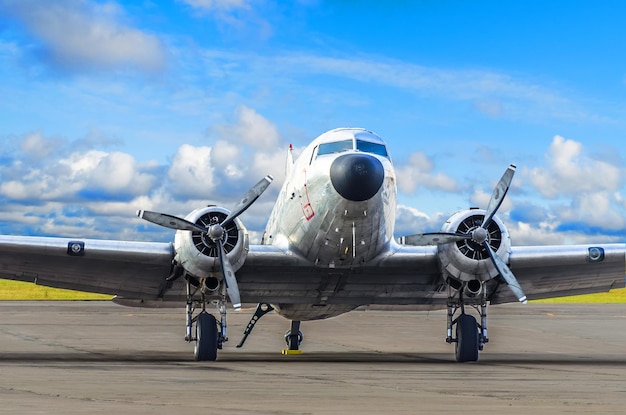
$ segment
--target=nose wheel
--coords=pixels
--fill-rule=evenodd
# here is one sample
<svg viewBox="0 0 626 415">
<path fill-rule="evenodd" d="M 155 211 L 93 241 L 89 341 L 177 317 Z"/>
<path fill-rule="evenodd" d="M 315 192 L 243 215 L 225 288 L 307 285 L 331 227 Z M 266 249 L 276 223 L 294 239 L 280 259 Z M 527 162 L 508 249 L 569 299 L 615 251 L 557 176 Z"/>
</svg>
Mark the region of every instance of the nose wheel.
<svg viewBox="0 0 626 415">
<path fill-rule="evenodd" d="M 292 321 L 290 330 L 285 333 L 285 339 L 288 349 L 284 349 L 282 352 L 283 355 L 301 354 L 300 346 L 303 340 L 303 335 L 300 329 L 300 321 Z"/>
</svg>

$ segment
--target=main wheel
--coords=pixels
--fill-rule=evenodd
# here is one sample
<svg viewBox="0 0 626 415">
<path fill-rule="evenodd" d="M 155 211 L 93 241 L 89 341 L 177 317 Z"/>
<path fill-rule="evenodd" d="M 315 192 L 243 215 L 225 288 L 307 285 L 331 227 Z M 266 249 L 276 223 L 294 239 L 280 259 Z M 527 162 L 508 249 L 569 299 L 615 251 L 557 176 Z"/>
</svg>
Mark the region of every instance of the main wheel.
<svg viewBox="0 0 626 415">
<path fill-rule="evenodd" d="M 217 323 L 215 317 L 205 311 L 203 311 L 198 315 L 196 323 L 196 341 L 194 350 L 195 360 L 200 361 L 215 361 L 217 357 L 218 339 Z"/>
<path fill-rule="evenodd" d="M 457 338 L 455 350 L 456 358 L 457 362 L 462 362 L 477 361 L 479 353 L 479 343 L 478 326 L 476 320 L 473 316 L 465 314 L 461 314 L 457 320 L 456 329 L 456 338 Z"/>
</svg>

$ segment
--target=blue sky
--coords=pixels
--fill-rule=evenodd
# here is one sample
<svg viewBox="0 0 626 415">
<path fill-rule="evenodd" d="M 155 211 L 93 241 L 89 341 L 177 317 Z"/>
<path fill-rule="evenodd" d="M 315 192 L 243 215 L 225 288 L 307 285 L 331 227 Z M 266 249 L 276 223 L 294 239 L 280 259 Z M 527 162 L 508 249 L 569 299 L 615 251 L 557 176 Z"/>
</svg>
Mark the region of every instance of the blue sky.
<svg viewBox="0 0 626 415">
<path fill-rule="evenodd" d="M 623 23 L 626 5 L 618 2 L 399 1 L 395 2 L 355 1 L 174 0 L 170 1 L 0 0 L 0 163 L 0 229 L 1 233 L 168 241 L 173 234 L 133 217 L 139 207 L 181 215 L 210 202 L 229 207 L 255 182 L 269 172 L 278 178 L 268 191 L 242 219 L 254 237 L 262 230 L 282 180 L 286 147 L 291 143 L 298 149 L 328 129 L 345 126 L 363 127 L 379 133 L 387 142 L 397 169 L 399 190 L 398 234 L 437 230 L 452 212 L 472 206 L 486 206 L 493 185 L 511 162 L 519 167 L 501 214 L 516 244 L 538 244 L 623 241 L 626 228 L 626 192 L 624 179 L 626 119 L 626 27 Z"/>
</svg>

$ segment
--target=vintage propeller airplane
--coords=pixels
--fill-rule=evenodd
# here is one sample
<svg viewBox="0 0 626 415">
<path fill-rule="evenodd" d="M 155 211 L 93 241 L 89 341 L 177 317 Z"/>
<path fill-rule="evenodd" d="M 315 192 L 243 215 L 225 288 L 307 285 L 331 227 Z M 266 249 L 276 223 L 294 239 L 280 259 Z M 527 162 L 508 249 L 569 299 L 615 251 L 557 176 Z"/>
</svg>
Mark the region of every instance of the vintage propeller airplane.
<svg viewBox="0 0 626 415">
<path fill-rule="evenodd" d="M 302 321 L 331 318 L 365 305 L 418 309 L 448 308 L 446 342 L 455 344 L 457 362 L 476 361 L 487 340 L 487 305 L 609 290 L 625 286 L 626 244 L 603 244 L 560 246 L 512 246 L 507 228 L 496 214 L 508 190 L 516 168 L 510 165 L 496 186 L 486 209 L 471 208 L 454 214 L 443 224 L 440 232 L 406 236 L 397 242 L 393 239 L 396 208 L 396 176 L 384 140 L 365 129 L 345 128 L 325 132 L 306 147 L 294 162 L 290 147 L 287 159 L 288 173 L 259 245 L 251 245 L 240 215 L 260 196 L 273 180 L 269 175 L 258 182 L 231 211 L 219 206 L 201 207 L 183 218 L 140 209 L 138 217 L 176 231 L 173 243 L 138 242 L 68 238 L 0 236 L 0 277 L 33 282 L 43 285 L 116 295 L 113 300 L 122 305 L 150 307 L 173 302 L 186 305 L 186 341 L 194 343 L 196 360 L 215 360 L 227 337 L 227 302 L 237 309 L 244 303 L 259 304 L 238 346 L 242 345 L 258 320 L 272 309 L 291 321 L 285 353 L 298 353 L 303 337 L 299 327 Z M 215 304 L 219 320 L 206 309 L 210 303 Z"/>
</svg>

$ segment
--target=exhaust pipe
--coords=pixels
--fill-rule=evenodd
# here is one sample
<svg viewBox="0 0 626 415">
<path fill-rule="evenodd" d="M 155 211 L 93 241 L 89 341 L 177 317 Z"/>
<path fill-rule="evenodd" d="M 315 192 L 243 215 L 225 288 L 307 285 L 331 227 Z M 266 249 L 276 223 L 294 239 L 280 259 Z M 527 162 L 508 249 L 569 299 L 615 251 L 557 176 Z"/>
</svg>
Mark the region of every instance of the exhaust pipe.
<svg viewBox="0 0 626 415">
<path fill-rule="evenodd" d="M 220 280 L 214 277 L 207 277 L 202 280 L 202 291 L 206 293 L 210 293 L 214 292 L 219 288 L 220 284 Z"/>
<path fill-rule="evenodd" d="M 465 294 L 470 297 L 475 297 L 482 293 L 482 286 L 483 284 L 478 280 L 471 280 L 466 283 L 465 288 Z"/>
</svg>

